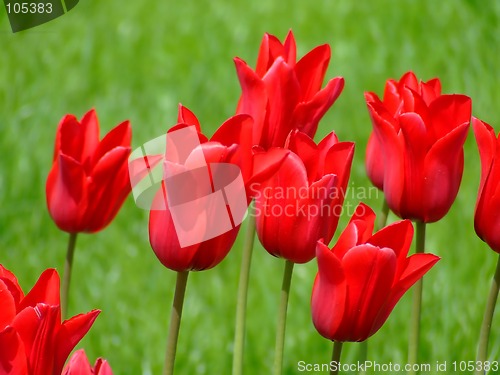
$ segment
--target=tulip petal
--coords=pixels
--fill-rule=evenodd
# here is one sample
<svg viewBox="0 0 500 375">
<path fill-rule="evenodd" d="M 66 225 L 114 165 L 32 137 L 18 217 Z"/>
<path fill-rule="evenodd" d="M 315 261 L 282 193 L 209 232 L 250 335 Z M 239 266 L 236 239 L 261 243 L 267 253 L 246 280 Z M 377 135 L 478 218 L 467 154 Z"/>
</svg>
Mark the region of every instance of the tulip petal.
<svg viewBox="0 0 500 375">
<path fill-rule="evenodd" d="M 91 327 L 101 310 L 93 310 L 85 314 L 79 314 L 63 322 L 58 331 L 56 339 L 58 344 L 54 362 L 54 373 L 58 374 L 62 371 L 64 363 L 72 350 L 85 335 Z"/>
<path fill-rule="evenodd" d="M 345 195 L 350 175 L 353 158 L 354 157 L 355 145 L 353 142 L 339 142 L 331 147 L 324 158 L 324 166 L 320 173 L 325 174 L 329 173 L 337 175 L 338 181 L 339 194 Z"/>
<path fill-rule="evenodd" d="M 131 140 L 132 133 L 130 123 L 129 121 L 125 121 L 114 128 L 102 139 L 93 155 L 92 162 L 92 168 L 95 168 L 101 159 L 108 153 L 114 149 L 121 147 L 126 148 L 130 148 Z"/>
<path fill-rule="evenodd" d="M 253 164 L 252 157 L 253 159 L 252 146 L 253 148 L 252 130 L 254 122 L 251 116 L 244 114 L 240 114 L 232 117 L 226 121 L 219 127 L 209 141 L 218 142 L 228 147 L 235 144 L 239 145 L 231 160 L 240 167 L 244 181 L 248 183 L 252 176 Z"/>
<path fill-rule="evenodd" d="M 34 375 L 45 375 L 48 373 L 58 374 L 62 368 L 57 371 L 54 370 L 54 352 L 57 345 L 55 338 L 60 321 L 60 306 L 51 306 L 43 303 L 39 303 L 34 307 L 28 307 L 23 310 L 17 315 L 12 324 L 19 334 L 25 347 L 26 353 L 29 353 L 29 360 L 30 373 Z"/>
<path fill-rule="evenodd" d="M 94 368 L 94 375 L 113 375 L 112 369 L 107 361 L 102 359 L 103 358 L 98 358 L 96 361 Z"/>
<path fill-rule="evenodd" d="M 319 241 L 316 248 L 316 254 L 318 265 L 318 273 L 314 282 L 311 300 L 312 318 L 315 326 L 319 333 L 327 339 L 334 340 L 337 331 L 342 323 L 345 312 L 347 296 L 347 290 L 345 277 L 340 260 L 332 253 L 328 247 Z"/>
<path fill-rule="evenodd" d="M 404 73 L 398 82 L 401 87 L 400 90 L 404 88 L 405 86 L 415 91 L 418 91 L 419 81 L 413 71 L 409 71 L 405 73 Z"/>
<path fill-rule="evenodd" d="M 348 224 L 344 230 L 340 235 L 335 245 L 332 250 L 339 259 L 343 259 L 348 250 L 355 246 L 366 242 L 372 235 L 374 227 L 376 216 L 374 212 L 370 207 L 363 203 L 360 203 L 357 207 Z"/>
<path fill-rule="evenodd" d="M 82 154 L 83 146 L 85 142 L 85 138 L 82 131 L 82 127 L 78 121 L 77 118 L 71 115 L 67 115 L 62 121 L 58 130 L 58 138 L 59 148 L 56 150 L 57 154 L 62 153 L 69 156 L 75 160 L 81 162 L 83 162 Z"/>
<path fill-rule="evenodd" d="M 12 327 L 8 327 L 1 331 L 0 332 L 0 348 L 3 348 L 0 352 L 0 373 L 3 375 L 24 375 L 29 374 L 27 359 L 23 344 L 16 330 Z"/>
<path fill-rule="evenodd" d="M 478 119 L 473 118 L 472 123 L 481 159 L 481 180 L 479 188 L 475 211 L 474 224 L 477 235 L 483 240 L 496 252 L 500 252 L 500 222 L 497 218 L 500 207 L 500 185 L 496 182 L 500 180 L 500 138 L 497 138 L 493 129 L 489 124 L 485 123 Z"/>
<path fill-rule="evenodd" d="M 214 267 L 220 263 L 228 254 L 232 247 L 239 231 L 240 224 L 232 229 L 220 235 L 207 240 L 200 244 L 192 260 L 188 270 L 199 271 L 206 270 Z M 182 252 L 185 248 L 179 250 Z"/>
<path fill-rule="evenodd" d="M 131 189 L 128 173 L 128 167 L 127 162 L 131 149 L 127 147 L 116 147 L 101 158 L 98 162 L 95 167 L 88 186 L 88 199 L 89 205 L 86 211 L 86 215 L 84 222 L 86 226 L 84 230 L 90 232 L 94 232 L 102 229 L 109 224 L 118 212 Z"/>
<path fill-rule="evenodd" d="M 239 225 L 220 235 L 190 246 L 181 247 L 179 240 L 178 233 L 173 221 L 168 202 L 164 206 L 164 210 L 150 210 L 149 232 L 150 244 L 157 257 L 164 266 L 178 272 L 194 270 L 198 271 L 212 268 L 223 260 L 230 250 L 235 240 L 240 227 Z M 207 228 L 207 222 L 198 222 L 193 225 L 202 230 Z M 161 190 L 156 197 L 161 199 Z M 209 221 L 214 219 L 208 218 Z"/>
<path fill-rule="evenodd" d="M 387 247 L 393 249 L 396 255 L 398 262 L 398 271 L 396 277 L 398 277 L 403 271 L 403 269 L 399 270 L 400 265 L 405 263 L 404 261 L 406 258 L 412 242 L 414 230 L 410 220 L 403 220 L 391 224 L 383 228 L 372 236 L 367 242 L 378 247 Z"/>
<path fill-rule="evenodd" d="M 492 169 L 493 162 L 497 152 L 497 138 L 493 128 L 488 124 L 474 117 L 472 119 L 472 124 L 474 133 L 477 143 L 481 161 L 481 169 L 480 184 L 478 194 L 479 198 L 482 196 L 486 181 Z M 493 181 L 498 181 L 498 179 L 493 179 Z"/>
<path fill-rule="evenodd" d="M 39 303 L 44 303 L 50 305 L 60 305 L 60 281 L 58 273 L 55 269 L 47 269 L 42 273 L 34 286 L 21 302 L 19 306 L 19 311 L 27 307 L 35 307 Z"/>
<path fill-rule="evenodd" d="M 307 241 L 304 231 L 309 227 L 306 203 L 301 203 L 299 199 L 308 195 L 308 185 L 305 167 L 301 159 L 291 151 L 276 174 L 263 184 L 255 199 L 256 227 L 259 238 L 265 249 L 274 256 L 283 256 L 282 252 L 286 251 L 289 256 L 285 257 L 290 260 L 299 252 L 296 248 Z M 314 255 L 314 246 L 313 250 L 301 255 L 311 259 Z M 317 237 L 313 242 L 315 247 L 315 241 L 322 237 Z"/>
<path fill-rule="evenodd" d="M 16 302 L 9 288 L 4 280 L 0 279 L 0 299 L 1 303 L 0 314 L 0 331 L 10 324 L 15 317 L 17 312 L 16 306 Z"/>
<path fill-rule="evenodd" d="M 337 180 L 336 175 L 328 174 L 312 184 L 308 189 L 298 193 L 298 198 L 294 210 L 295 219 L 289 212 L 287 208 L 292 206 L 291 202 L 286 205 L 284 211 L 288 218 L 279 226 L 289 233 L 286 240 L 282 241 L 281 245 L 283 250 L 281 255 L 287 259 L 299 264 L 308 262 L 314 258 L 315 252 L 315 244 L 317 240 L 322 239 L 327 243 L 330 242 L 336 229 L 341 212 L 341 208 L 335 207 L 332 209 L 331 201 L 335 197 Z"/>
<path fill-rule="evenodd" d="M 295 107 L 296 107 L 300 93 L 300 88 L 299 83 L 292 67 L 285 62 L 280 56 L 273 64 L 262 80 L 264 82 L 268 99 L 268 104 L 266 116 L 266 122 L 262 132 L 261 145 L 265 148 L 284 145 L 286 139 L 289 133 L 294 127 L 292 121 Z"/>
<path fill-rule="evenodd" d="M 5 284 L 8 289 L 9 289 L 10 293 L 14 299 L 17 306 L 20 301 L 24 296 L 24 294 L 21 288 L 15 275 L 10 271 L 0 264 L 0 278 Z"/>
<path fill-rule="evenodd" d="M 290 65 L 294 65 L 296 61 L 296 42 L 292 30 L 290 29 L 285 39 L 284 46 L 284 54 L 283 56 L 286 62 Z"/>
<path fill-rule="evenodd" d="M 83 349 L 78 349 L 80 350 L 75 351 L 68 362 L 63 370 L 62 375 L 94 375 L 94 372 L 93 372 L 85 352 Z"/>
<path fill-rule="evenodd" d="M 168 204 L 164 204 L 165 210 L 151 210 L 149 218 L 149 238 L 151 246 L 156 256 L 165 267 L 178 272 L 189 270 L 199 245 L 195 245 L 181 248 L 174 224 L 171 214 L 168 208 Z M 160 191 L 157 197 L 162 195 Z"/>
<path fill-rule="evenodd" d="M 247 114 L 252 116 L 254 121 L 252 145 L 261 144 L 262 135 L 267 106 L 268 96 L 264 82 L 243 60 L 236 58 L 234 60 L 240 85 L 242 90 L 242 95 L 237 110 L 237 114 Z"/>
<path fill-rule="evenodd" d="M 425 124 L 419 114 L 413 113 L 405 113 L 400 116 L 400 124 L 403 136 L 405 153 L 404 168 L 404 175 L 399 177 L 404 180 L 404 195 L 399 210 L 403 218 L 420 218 L 419 214 L 422 212 L 422 203 L 425 198 L 422 194 L 425 194 L 422 186 L 424 182 L 423 173 L 423 167 L 425 156 L 430 145 L 427 145 L 427 133 Z"/>
<path fill-rule="evenodd" d="M 320 157 L 326 157 L 327 154 L 330 149 L 339 142 L 338 138 L 334 131 L 333 131 L 329 133 L 318 143 L 318 148 L 320 155 Z"/>
<path fill-rule="evenodd" d="M 301 94 L 300 101 L 303 102 L 311 100 L 321 88 L 326 71 L 328 67 L 331 55 L 331 50 L 329 44 L 325 44 L 315 48 L 309 52 L 297 62 L 295 69 L 300 86 Z"/>
<path fill-rule="evenodd" d="M 290 153 L 290 151 L 280 148 L 272 148 L 266 152 L 258 152 L 254 154 L 253 159 L 253 171 L 251 180 L 249 181 L 249 185 L 252 191 L 252 197 L 260 183 L 264 182 L 277 172 Z M 252 183 L 255 183 L 254 187 L 252 189 Z"/>
<path fill-rule="evenodd" d="M 318 147 L 312 139 L 306 134 L 296 130 L 290 132 L 285 145 L 291 151 L 298 155 L 305 165 L 308 176 L 308 182 L 311 184 L 324 174 L 318 169 L 320 168 L 319 163 L 324 161 L 319 158 L 319 154 Z"/>
<path fill-rule="evenodd" d="M 96 165 L 92 173 L 88 187 L 88 194 L 89 206 L 86 211 L 86 215 L 85 222 L 87 225 L 86 231 L 93 232 L 102 229 L 111 222 L 118 212 L 124 201 L 131 189 L 127 161 L 131 151 L 129 147 L 116 147 L 102 157 Z"/>
<path fill-rule="evenodd" d="M 392 249 L 386 248 L 379 248 L 368 244 L 354 247 L 344 256 L 342 263 L 348 287 L 348 306 L 346 314 L 353 319 L 349 323 L 345 323 L 338 334 L 345 330 L 345 339 L 349 341 L 362 341 L 366 339 L 374 333 L 372 329 L 373 322 L 380 310 L 384 305 L 390 292 L 396 268 L 396 255 Z"/>
<path fill-rule="evenodd" d="M 336 77 L 328 82 L 324 88 L 316 93 L 314 96 L 307 101 L 301 102 L 295 107 L 293 114 L 293 123 L 291 129 L 296 128 L 312 137 L 313 137 L 316 132 L 319 122 L 328 110 L 335 102 L 341 93 L 344 87 L 344 81 L 343 77 Z"/>
<path fill-rule="evenodd" d="M 421 96 L 419 92 L 406 86 L 400 89 L 400 92 L 402 103 L 401 113 L 415 113 L 419 115 L 423 120 L 426 125 L 429 119 L 429 111 L 427 106 L 425 102 Z"/>
<path fill-rule="evenodd" d="M 56 138 L 56 147 L 55 154 L 60 153 L 67 155 L 84 165 L 85 165 L 95 150 L 99 142 L 99 127 L 97 118 L 94 110 L 91 110 L 84 115 L 80 123 L 74 115 L 68 115 L 63 118 L 58 127 Z"/>
<path fill-rule="evenodd" d="M 441 83 L 439 79 L 437 77 L 426 82 L 422 82 L 421 85 L 421 95 L 426 104 L 428 105 L 437 98 L 441 95 Z"/>
<path fill-rule="evenodd" d="M 379 190 L 383 190 L 384 170 L 384 163 L 381 146 L 373 132 L 371 133 L 367 143 L 365 160 L 366 170 L 368 176 L 373 185 L 379 189 Z"/>
<path fill-rule="evenodd" d="M 50 306 L 39 303 L 37 307 L 39 311 L 35 311 L 35 307 L 30 307 L 26 308 L 18 313 L 15 317 L 11 324 L 15 328 L 19 335 L 24 345 L 27 356 L 31 353 L 38 330 L 42 318 L 42 314 L 40 311 L 44 312 Z"/>
<path fill-rule="evenodd" d="M 83 116 L 81 122 L 81 126 L 83 129 L 83 143 L 82 156 L 80 160 L 84 163 L 94 154 L 98 146 L 99 142 L 99 124 L 96 112 L 93 108 Z"/>
<path fill-rule="evenodd" d="M 454 95 L 442 95 L 432 102 L 429 107 L 430 116 L 429 129 L 433 135 L 433 139 L 437 140 L 444 137 L 462 124 L 470 122 L 471 116 L 472 102 L 470 98 L 464 95 L 452 94 Z"/>
<path fill-rule="evenodd" d="M 189 126 L 193 126 L 193 124 L 196 128 L 197 132 L 201 133 L 201 126 L 199 122 L 199 121 L 194 113 L 186 107 L 179 103 L 178 108 L 178 116 L 177 123 L 181 123 L 185 124 Z"/>
<path fill-rule="evenodd" d="M 394 125 L 390 121 L 390 116 L 381 104 L 376 102 L 367 103 L 372 122 L 375 135 L 383 151 L 383 161 L 385 166 L 384 171 L 384 191 L 385 197 L 392 211 L 399 214 L 405 181 L 403 177 L 405 172 L 404 165 L 404 152 L 403 141 L 397 132 Z"/>
<path fill-rule="evenodd" d="M 254 124 L 253 118 L 247 114 L 240 114 L 231 117 L 227 120 L 218 128 L 210 139 L 213 142 L 218 142 L 226 146 L 230 146 L 234 144 L 238 144 L 244 148 L 250 150 L 254 144 L 252 142 L 252 128 Z"/>
<path fill-rule="evenodd" d="M 427 223 L 436 221 L 440 219 L 447 213 L 455 199 L 459 188 L 462 176 L 464 159 L 463 148 L 469 127 L 469 123 L 464 123 L 455 129 L 435 143 L 426 156 L 424 164 L 423 174 L 424 192 L 420 205 L 424 207 L 425 217 L 422 219 Z"/>
<path fill-rule="evenodd" d="M 400 126 L 404 137 L 406 150 L 409 155 L 409 159 L 414 160 L 418 163 L 424 159 L 425 155 L 430 148 L 431 144 L 428 144 L 426 125 L 419 113 L 408 112 L 400 115 L 399 120 Z"/>
<path fill-rule="evenodd" d="M 81 230 L 80 223 L 83 214 L 87 206 L 86 176 L 82 166 L 74 159 L 68 156 L 61 154 L 53 165 L 48 177 L 46 185 L 46 196 L 49 212 L 52 218 L 60 229 L 69 232 L 77 232 Z"/>
<path fill-rule="evenodd" d="M 293 39 L 293 35 L 288 34 L 284 44 L 283 45 L 276 36 L 266 33 L 265 34 L 261 43 L 258 55 L 256 67 L 255 71 L 258 76 L 262 78 L 272 65 L 275 60 L 279 57 L 281 57 L 291 64 L 295 64 L 295 42 Z"/>
<path fill-rule="evenodd" d="M 377 94 L 371 92 L 365 93 L 365 100 L 367 103 L 371 101 L 375 101 L 382 102 L 385 107 L 392 116 L 398 115 L 401 111 L 403 103 L 400 94 L 400 89 L 405 86 L 403 85 L 393 79 L 388 79 L 384 88 L 383 100 L 381 101 Z"/>
<path fill-rule="evenodd" d="M 415 254 L 406 259 L 406 266 L 398 281 L 397 280 L 393 287 L 385 305 L 384 305 L 376 319 L 373 327 L 373 331 L 376 332 L 385 322 L 397 303 L 408 289 L 427 273 L 440 259 L 440 258 L 432 254 L 426 253 L 427 254 L 418 253 L 420 254 Z"/>
</svg>

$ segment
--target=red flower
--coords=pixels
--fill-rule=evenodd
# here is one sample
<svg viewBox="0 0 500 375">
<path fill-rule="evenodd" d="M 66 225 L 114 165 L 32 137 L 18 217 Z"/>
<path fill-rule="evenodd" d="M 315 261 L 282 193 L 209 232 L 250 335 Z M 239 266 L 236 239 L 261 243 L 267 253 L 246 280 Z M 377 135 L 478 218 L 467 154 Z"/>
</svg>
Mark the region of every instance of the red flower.
<svg viewBox="0 0 500 375">
<path fill-rule="evenodd" d="M 410 221 L 404 220 L 388 226 L 373 235 L 375 215 L 367 205 L 360 204 L 334 247 L 330 250 L 323 242 L 319 241 L 316 249 L 318 272 L 314 283 L 311 302 L 313 323 L 320 334 L 328 339 L 341 342 L 348 341 L 364 341 L 380 329 L 403 294 L 439 260 L 437 256 L 426 253 L 417 254 L 407 257 L 413 235 L 413 228 Z"/>
<path fill-rule="evenodd" d="M 181 171 L 196 171 L 200 161 L 198 156 L 200 149 L 203 153 L 203 162 L 210 166 L 209 173 L 213 185 L 216 171 L 214 166 L 221 165 L 238 165 L 241 169 L 243 184 L 241 191 L 232 191 L 233 197 L 244 197 L 244 202 L 248 203 L 250 191 L 248 187 L 250 183 L 258 183 L 276 170 L 288 153 L 286 150 L 252 151 L 251 144 L 243 147 L 238 144 L 225 145 L 217 141 L 229 142 L 226 130 L 233 129 L 238 136 L 243 136 L 252 126 L 252 119 L 247 115 L 236 115 L 225 122 L 210 141 L 202 134 L 199 122 L 195 115 L 185 107 L 180 106 L 178 124 L 168 131 L 171 132 L 194 125 L 198 134 L 200 147 L 188 151 L 185 165 L 180 165 L 174 160 L 164 160 L 164 172 Z M 235 240 L 240 227 L 241 220 L 231 222 L 232 228 L 217 236 L 183 247 L 179 237 L 180 233 L 176 228 L 169 202 L 171 195 L 162 193 L 166 188 L 163 180 L 163 191 L 158 192 L 154 206 L 162 209 L 153 209 L 150 213 L 149 229 L 150 243 L 156 255 L 162 264 L 168 268 L 176 271 L 203 270 L 214 267 L 223 260 L 230 250 Z M 213 192 L 213 188 L 209 191 L 202 191 L 199 175 L 195 172 L 190 172 L 182 182 L 183 186 L 176 186 L 176 190 L 192 192 L 198 197 L 204 197 Z M 222 216 L 212 217 L 199 216 L 195 226 L 190 228 L 188 233 L 203 234 L 211 224 L 221 222 Z M 201 207 L 193 206 L 183 214 L 192 218 L 195 209 L 203 210 L 206 206 Z M 227 212 L 232 212 L 226 199 Z"/>
<path fill-rule="evenodd" d="M 101 358 L 97 359 L 95 364 L 92 368 L 87 357 L 84 350 L 81 349 L 74 352 L 64 369 L 62 375 L 113 375 L 112 370 L 107 361 Z"/>
<path fill-rule="evenodd" d="M 382 103 L 392 116 L 396 117 L 405 112 L 414 110 L 411 107 L 414 103 L 407 94 L 407 90 L 411 90 L 420 95 L 427 106 L 434 100 L 441 95 L 441 84 L 439 79 L 435 78 L 425 82 L 418 80 L 414 73 L 410 71 L 406 73 L 397 81 L 390 79 L 386 82 Z M 366 166 L 367 174 L 374 186 L 383 191 L 384 169 L 384 161 L 381 156 L 382 150 L 380 144 L 372 132 L 368 141 L 366 153 Z M 365 94 L 365 98 L 367 102 L 379 99 L 376 94 L 370 92 Z"/>
<path fill-rule="evenodd" d="M 59 276 L 53 268 L 44 271 L 30 292 L 25 296 L 14 275 L 0 264 L 0 349 L 0 373 L 8 375 L 18 374 L 29 375 L 59 375 L 68 356 L 75 346 L 89 330 L 100 311 L 94 310 L 86 314 L 78 315 L 61 323 L 61 316 L 59 296 Z"/>
<path fill-rule="evenodd" d="M 284 258 L 295 263 L 304 263 L 310 261 L 315 255 L 316 241 L 322 238 L 329 242 L 335 231 L 341 211 L 349 176 L 354 150 L 354 144 L 350 142 L 339 142 L 333 131 L 317 145 L 305 133 L 291 132 L 286 147 L 291 151 L 276 174 L 261 185 L 256 196 L 255 206 L 256 212 L 256 230 L 262 245 L 272 255 Z"/>
<path fill-rule="evenodd" d="M 471 99 L 463 95 L 441 95 L 432 101 L 432 94 L 427 94 L 423 88 L 419 93 L 404 85 L 401 96 L 403 100 L 397 112 L 393 115 L 394 105 L 381 102 L 375 94 L 367 95 L 367 102 L 375 133 L 381 152 L 379 156 L 384 164 L 384 177 L 383 188 L 386 199 L 392 211 L 402 218 L 419 220 L 427 223 L 438 221 L 448 212 L 458 192 L 463 172 L 463 147 L 468 131 L 471 113 Z"/>
<path fill-rule="evenodd" d="M 261 146 L 265 149 L 275 146 L 283 147 L 286 139 L 291 130 L 297 129 L 314 138 L 319 121 L 339 96 L 343 88 L 344 82 L 343 78 L 339 77 L 330 80 L 322 90 L 321 88 L 330 58 L 330 48 L 327 44 L 316 47 L 296 63 L 296 44 L 291 30 L 283 44 L 274 36 L 265 34 L 260 47 L 256 70 L 252 70 L 244 61 L 238 58 L 235 59 L 236 68 L 242 90 L 237 112 L 251 115 L 255 122 L 252 137 L 252 144 Z"/>
<path fill-rule="evenodd" d="M 500 196 L 499 192 L 500 184 L 500 138 L 497 139 L 493 128 L 488 124 L 478 119 L 473 117 L 472 121 L 474 133 L 477 141 L 481 160 L 481 178 L 476 205 L 474 222 L 477 235 L 491 247 L 495 251 L 500 253 Z"/>
<path fill-rule="evenodd" d="M 125 121 L 116 127 L 99 142 L 99 125 L 95 111 L 91 110 L 84 116 L 80 122 L 72 115 L 66 115 L 61 121 L 58 127 L 56 137 L 53 164 L 46 183 L 46 198 L 50 215 L 60 229 L 71 233 L 84 232 L 96 232 L 108 225 L 117 213 L 131 189 L 129 180 L 127 159 L 130 153 L 131 129 L 129 122 Z"/>
</svg>

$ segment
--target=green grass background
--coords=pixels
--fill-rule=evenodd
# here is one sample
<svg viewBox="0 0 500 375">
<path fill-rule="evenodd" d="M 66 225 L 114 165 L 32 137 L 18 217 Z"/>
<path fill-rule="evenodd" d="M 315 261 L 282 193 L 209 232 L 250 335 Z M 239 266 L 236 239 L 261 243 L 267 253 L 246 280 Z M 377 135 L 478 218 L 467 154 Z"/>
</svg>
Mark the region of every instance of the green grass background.
<svg viewBox="0 0 500 375">
<path fill-rule="evenodd" d="M 233 113 L 240 90 L 231 58 L 239 56 L 254 66 L 259 44 L 265 31 L 283 39 L 289 29 L 295 32 L 300 56 L 318 44 L 330 43 L 333 57 L 326 78 L 342 75 L 347 82 L 343 93 L 321 123 L 317 139 L 334 129 L 341 139 L 357 142 L 350 184 L 355 189 L 370 187 L 364 171 L 364 150 L 371 126 L 363 98 L 363 91 L 382 92 L 386 78 L 398 78 L 411 68 L 422 79 L 441 78 L 445 93 L 464 93 L 473 98 L 473 113 L 500 130 L 500 1 L 438 1 L 394 0 L 368 1 L 330 0 L 274 2 L 265 0 L 243 1 L 202 0 L 139 2 L 81 0 L 79 5 L 63 17 L 33 29 L 12 35 L 4 8 L 0 8 L 0 263 L 15 272 L 26 292 L 46 267 L 62 268 L 68 235 L 57 230 L 46 210 L 44 185 L 51 163 L 56 126 L 63 115 L 70 112 L 80 117 L 93 106 L 98 112 L 103 134 L 126 118 L 133 123 L 133 148 L 159 135 L 175 123 L 177 104 L 181 102 L 197 114 L 207 135 Z M 147 212 L 138 209 L 130 197 L 111 226 L 96 235 L 80 235 L 77 242 L 70 308 L 71 315 L 99 307 L 103 312 L 79 347 L 84 347 L 92 361 L 100 355 L 109 359 L 116 374 L 161 374 L 175 275 L 160 265 L 150 248 L 147 235 Z M 479 327 L 497 256 L 474 234 L 473 215 L 480 170 L 476 144 L 471 131 L 466 143 L 466 162 L 462 186 L 455 203 L 446 218 L 428 228 L 428 250 L 443 258 L 425 279 L 420 360 L 424 363 L 474 359 Z M 230 374 L 231 368 L 236 294 L 241 255 L 242 231 L 233 250 L 216 269 L 190 275 L 179 343 L 176 369 L 178 374 Z M 268 374 L 272 365 L 276 314 L 283 262 L 270 256 L 259 246 L 255 249 L 250 279 L 245 366 L 245 374 Z M 331 343 L 319 336 L 311 323 L 309 298 L 316 267 L 315 261 L 295 267 L 290 298 L 284 364 L 284 374 L 298 374 L 297 362 L 326 363 L 331 356 Z M 380 363 L 406 363 L 411 292 L 403 298 L 383 328 L 370 341 L 369 358 Z M 500 360 L 500 316 L 496 314 L 490 342 L 490 359 Z M 358 345 L 344 345 L 343 361 L 352 362 L 357 359 Z M 378 210 L 382 198 L 374 194 L 365 201 Z M 347 203 L 358 204 L 355 195 Z"/>
</svg>

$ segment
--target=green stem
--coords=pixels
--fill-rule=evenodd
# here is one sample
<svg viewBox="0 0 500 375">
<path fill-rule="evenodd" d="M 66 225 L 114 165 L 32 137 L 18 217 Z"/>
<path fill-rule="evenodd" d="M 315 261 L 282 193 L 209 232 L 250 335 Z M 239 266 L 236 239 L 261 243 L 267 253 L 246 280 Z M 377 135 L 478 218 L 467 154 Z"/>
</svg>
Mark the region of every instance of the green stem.
<svg viewBox="0 0 500 375">
<path fill-rule="evenodd" d="M 282 371 L 283 357 L 285 336 L 287 312 L 289 295 L 294 264 L 294 263 L 286 259 L 283 277 L 282 286 L 280 296 L 280 301 L 276 335 L 275 356 L 273 370 L 273 375 L 281 375 Z"/>
<path fill-rule="evenodd" d="M 389 212 L 389 207 L 386 199 L 384 197 L 382 208 L 377 220 L 376 225 L 375 231 L 377 231 L 381 229 L 386 226 Z"/>
<path fill-rule="evenodd" d="M 359 343 L 359 363 L 363 363 L 362 364 L 366 363 L 367 359 L 368 347 L 368 340 L 366 340 Z M 361 366 L 359 371 L 358 374 L 360 375 L 364 375 L 366 374 L 365 367 Z"/>
<path fill-rule="evenodd" d="M 337 375 L 339 372 L 339 367 L 338 365 L 340 362 L 341 355 L 343 343 L 338 341 L 334 341 L 332 356 L 332 360 L 331 358 L 332 363 L 336 364 L 337 366 L 332 367 L 330 373 L 330 375 Z"/>
<path fill-rule="evenodd" d="M 77 233 L 70 233 L 69 238 L 67 249 L 66 258 L 64 266 L 64 271 L 61 289 L 61 313 L 63 320 L 67 318 L 68 303 L 69 297 L 69 292 L 71 277 L 74 254 L 77 236 Z"/>
<path fill-rule="evenodd" d="M 500 256 L 497 262 L 496 269 L 490 290 L 485 311 L 481 328 L 478 349 L 477 353 L 476 362 L 484 363 L 487 359 L 487 353 L 489 337 L 494 313 L 498 295 L 500 286 Z M 484 370 L 476 370 L 475 375 L 481 375 L 485 373 Z"/>
<path fill-rule="evenodd" d="M 248 293 L 249 276 L 254 243 L 255 235 L 255 218 L 253 204 L 250 204 L 248 214 L 245 242 L 244 242 L 238 289 L 234 344 L 233 360 L 232 375 L 242 375 L 243 371 L 243 357 L 245 337 L 247 299 Z"/>
<path fill-rule="evenodd" d="M 408 362 L 411 369 L 407 374 L 414 375 L 418 373 L 411 365 L 417 364 L 418 358 L 418 353 L 420 334 L 421 303 L 422 299 L 423 281 L 421 277 L 415 284 L 413 288 L 413 304 L 411 314 L 409 346 L 409 351 Z M 417 220 L 416 225 L 416 253 L 425 253 L 425 237 L 426 223 Z"/>
<path fill-rule="evenodd" d="M 171 314 L 169 330 L 168 332 L 167 345 L 163 375 L 172 375 L 174 372 L 174 368 L 176 352 L 183 306 L 189 271 L 184 271 L 182 272 L 178 272 L 177 275 L 175 291 Z"/>
</svg>

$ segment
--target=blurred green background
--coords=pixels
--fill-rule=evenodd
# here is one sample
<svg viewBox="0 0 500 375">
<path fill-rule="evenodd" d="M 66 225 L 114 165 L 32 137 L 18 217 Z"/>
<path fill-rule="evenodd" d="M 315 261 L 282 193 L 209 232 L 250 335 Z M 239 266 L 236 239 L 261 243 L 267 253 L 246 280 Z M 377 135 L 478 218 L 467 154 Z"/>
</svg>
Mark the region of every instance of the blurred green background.
<svg viewBox="0 0 500 375">
<path fill-rule="evenodd" d="M 386 78 L 398 78 L 409 69 L 425 80 L 439 76 L 445 93 L 464 93 L 473 98 L 473 114 L 500 129 L 500 1 L 408 1 L 295 0 L 286 2 L 201 0 L 138 2 L 82 0 L 70 13 L 40 27 L 12 34 L 4 7 L 0 10 L 0 262 L 15 273 L 26 292 L 46 267 L 62 268 L 68 236 L 57 229 L 46 211 L 44 182 L 50 168 L 56 127 L 63 114 L 72 113 L 80 117 L 93 106 L 99 114 L 102 135 L 126 118 L 132 121 L 134 149 L 174 125 L 179 101 L 197 113 L 207 135 L 233 113 L 240 93 L 232 58 L 238 55 L 254 67 L 260 40 L 266 31 L 283 39 L 290 28 L 295 32 L 300 56 L 319 44 L 330 43 L 333 57 L 326 77 L 345 76 L 346 85 L 341 97 L 321 122 L 316 140 L 335 129 L 340 139 L 357 142 L 350 187 L 370 187 L 364 171 L 364 150 L 371 127 L 363 97 L 364 90 L 382 94 Z M 96 235 L 78 236 L 69 313 L 73 315 L 99 307 L 103 312 L 79 347 L 84 347 L 92 361 L 100 355 L 109 359 L 116 374 L 161 374 L 175 275 L 160 265 L 150 248 L 147 233 L 147 212 L 138 209 L 130 197 L 113 223 Z M 479 159 L 472 131 L 466 141 L 466 163 L 461 190 L 449 214 L 441 222 L 428 226 L 428 250 L 443 258 L 425 279 L 420 362 L 427 363 L 474 359 L 479 327 L 497 257 L 473 232 L 473 213 L 479 179 Z M 236 297 L 243 230 L 236 245 L 226 259 L 216 269 L 190 275 L 179 343 L 176 369 L 178 374 L 230 374 Z M 273 356 L 276 313 L 283 262 L 270 256 L 259 247 L 255 249 L 251 271 L 245 359 L 245 374 L 270 374 Z M 298 374 L 297 362 L 324 363 L 330 360 L 331 344 L 314 331 L 310 316 L 310 292 L 317 265 L 313 262 L 295 267 L 290 298 L 284 364 L 285 374 Z M 384 327 L 370 341 L 369 359 L 382 363 L 405 363 L 406 357 L 411 292 L 403 298 Z M 490 358 L 500 360 L 500 316 L 496 315 L 490 341 Z M 358 356 L 358 345 L 344 345 L 343 362 L 354 362 Z M 378 211 L 382 199 L 374 194 L 366 201 Z M 346 204 L 357 205 L 357 198 L 351 196 Z M 343 217 L 339 229 L 347 222 Z"/>
</svg>

